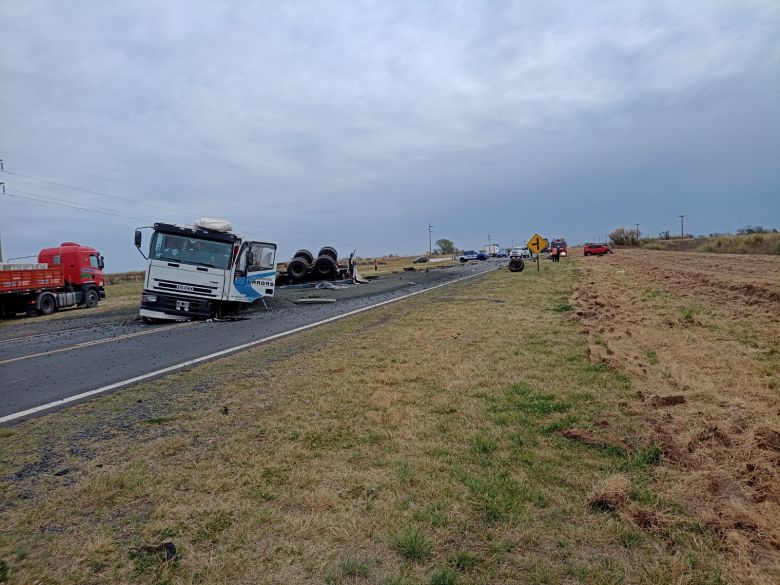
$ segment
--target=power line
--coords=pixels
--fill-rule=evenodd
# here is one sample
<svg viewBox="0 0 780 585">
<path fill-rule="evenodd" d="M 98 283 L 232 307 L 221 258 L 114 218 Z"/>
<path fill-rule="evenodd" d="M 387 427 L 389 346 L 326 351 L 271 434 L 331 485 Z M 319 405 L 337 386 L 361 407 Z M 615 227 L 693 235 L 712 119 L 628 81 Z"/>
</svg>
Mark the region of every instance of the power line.
<svg viewBox="0 0 780 585">
<path fill-rule="evenodd" d="M 56 186 L 74 190 L 108 198 L 119 200 L 131 203 L 138 204 L 139 200 L 119 196 L 66 184 L 20 173 L 13 171 L 4 170 L 0 172 Z M 189 211 L 180 208 L 176 209 L 157 205 L 150 203 L 141 203 L 146 206 L 168 211 L 173 211 L 179 213 L 183 211 Z"/>
<path fill-rule="evenodd" d="M 88 204 L 80 205 L 61 199 L 45 195 L 12 189 L 5 192 L 4 195 L 15 198 L 28 200 L 81 210 L 104 214 L 122 218 L 129 218 L 138 219 L 144 221 L 155 221 L 147 216 L 143 216 L 121 211 L 116 211 L 96 206 L 89 206 Z"/>
<path fill-rule="evenodd" d="M 4 152 L 12 156 L 40 163 L 45 165 L 58 167 L 67 170 L 81 174 L 114 182 L 121 183 L 146 190 L 148 190 L 148 186 L 143 185 L 129 181 L 95 173 L 60 164 L 49 160 L 45 160 L 13 152 L 0 148 L 0 151 Z"/>
<path fill-rule="evenodd" d="M 2 193 L 8 197 L 68 208 L 96 213 L 120 218 L 137 220 L 151 223 L 156 222 L 154 218 L 122 211 L 118 211 L 88 204 L 78 204 L 58 198 L 46 195 L 15 189 L 11 189 Z M 312 240 L 293 240 L 288 236 L 282 236 L 271 231 L 266 231 L 265 234 L 280 243 L 289 244 L 294 241 L 294 246 L 305 245 L 319 245 L 323 242 Z"/>
<path fill-rule="evenodd" d="M 144 202 L 139 202 L 138 200 L 80 187 L 12 171 L 0 169 L 3 173 L 57 186 L 108 198 L 146 206 L 163 210 L 174 212 L 178 214 L 187 213 L 197 216 L 203 216 L 204 214 L 191 210 L 162 206 Z M 287 233 L 290 237 L 299 236 L 318 236 L 309 232 L 276 228 L 276 234 Z M 266 231 L 268 227 L 251 224 L 244 222 L 233 222 L 237 225 Z M 323 239 L 331 242 L 344 243 L 349 243 L 341 238 L 328 237 Z"/>
</svg>

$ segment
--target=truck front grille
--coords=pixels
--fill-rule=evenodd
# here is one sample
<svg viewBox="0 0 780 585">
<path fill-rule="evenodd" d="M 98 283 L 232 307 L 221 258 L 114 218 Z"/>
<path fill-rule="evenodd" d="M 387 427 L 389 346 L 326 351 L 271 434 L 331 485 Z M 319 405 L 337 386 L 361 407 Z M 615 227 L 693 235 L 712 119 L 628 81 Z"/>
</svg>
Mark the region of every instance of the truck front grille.
<svg viewBox="0 0 780 585">
<path fill-rule="evenodd" d="M 205 285 L 196 285 L 180 282 L 155 278 L 153 288 L 161 290 L 173 291 L 185 294 L 196 294 L 216 298 L 221 287 Z"/>
</svg>

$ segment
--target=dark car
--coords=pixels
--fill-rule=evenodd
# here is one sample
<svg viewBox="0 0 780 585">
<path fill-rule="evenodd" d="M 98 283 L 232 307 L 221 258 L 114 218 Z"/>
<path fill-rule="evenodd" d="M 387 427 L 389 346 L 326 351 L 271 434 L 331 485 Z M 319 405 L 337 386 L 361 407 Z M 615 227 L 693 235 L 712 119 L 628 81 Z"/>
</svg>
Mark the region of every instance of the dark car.
<svg viewBox="0 0 780 585">
<path fill-rule="evenodd" d="M 497 258 L 506 258 L 509 256 L 509 252 L 506 250 L 501 250 L 503 251 L 499 251 L 496 255 Z"/>
<path fill-rule="evenodd" d="M 429 258 L 428 257 L 423 255 L 416 258 L 413 262 L 414 263 L 425 263 L 429 262 Z"/>
<path fill-rule="evenodd" d="M 585 244 L 584 249 L 584 255 L 587 256 L 595 255 L 600 256 L 606 254 L 612 254 L 611 248 L 605 244 Z"/>
<path fill-rule="evenodd" d="M 477 260 L 481 260 L 482 261 L 487 260 L 491 257 L 485 252 L 480 251 L 477 255 Z"/>
</svg>

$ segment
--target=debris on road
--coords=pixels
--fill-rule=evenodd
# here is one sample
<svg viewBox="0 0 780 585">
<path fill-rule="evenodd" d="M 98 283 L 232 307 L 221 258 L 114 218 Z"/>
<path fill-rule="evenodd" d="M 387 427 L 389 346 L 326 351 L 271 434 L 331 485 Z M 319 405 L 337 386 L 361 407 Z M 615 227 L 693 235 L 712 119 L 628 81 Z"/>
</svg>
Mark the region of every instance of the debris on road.
<svg viewBox="0 0 780 585">
<path fill-rule="evenodd" d="M 318 297 L 307 297 L 305 298 L 297 299 L 292 302 L 299 304 L 322 304 L 335 303 L 336 299 L 332 298 Z"/>
</svg>

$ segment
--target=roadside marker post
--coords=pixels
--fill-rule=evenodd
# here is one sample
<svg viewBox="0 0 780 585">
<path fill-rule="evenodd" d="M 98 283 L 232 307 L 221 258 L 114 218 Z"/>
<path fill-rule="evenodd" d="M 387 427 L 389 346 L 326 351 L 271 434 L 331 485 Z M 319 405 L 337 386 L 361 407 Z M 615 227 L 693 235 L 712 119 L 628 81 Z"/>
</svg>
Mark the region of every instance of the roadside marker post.
<svg viewBox="0 0 780 585">
<path fill-rule="evenodd" d="M 536 254 L 537 272 L 541 271 L 540 270 L 539 259 L 539 255 L 541 251 L 547 247 L 548 242 L 543 238 L 536 233 L 530 239 L 527 243 L 527 248 Z"/>
</svg>

